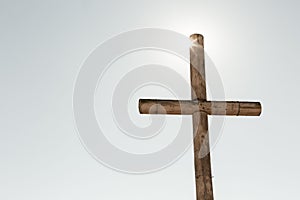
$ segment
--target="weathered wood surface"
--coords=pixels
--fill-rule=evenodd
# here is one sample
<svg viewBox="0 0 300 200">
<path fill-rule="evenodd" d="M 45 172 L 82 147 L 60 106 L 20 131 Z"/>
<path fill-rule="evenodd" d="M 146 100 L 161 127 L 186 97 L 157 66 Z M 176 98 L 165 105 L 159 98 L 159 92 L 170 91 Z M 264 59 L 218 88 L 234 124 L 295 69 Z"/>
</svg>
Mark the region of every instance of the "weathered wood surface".
<svg viewBox="0 0 300 200">
<path fill-rule="evenodd" d="M 261 104 L 258 102 L 250 102 L 228 101 L 202 101 L 194 100 L 196 101 L 186 100 L 169 100 L 147 99 L 139 99 L 139 112 L 142 114 L 162 114 L 185 115 L 191 115 L 197 112 L 204 112 L 209 115 L 219 115 L 250 116 L 259 116 L 261 113 Z"/>
<path fill-rule="evenodd" d="M 193 118 L 194 150 L 195 177 L 196 181 L 196 192 L 197 200 L 213 200 L 213 193 L 212 178 L 210 158 L 210 153 L 207 115 L 226 115 L 249 116 L 259 116 L 261 113 L 261 104 L 257 102 L 220 101 L 207 101 L 206 94 L 205 68 L 204 53 L 203 36 L 199 34 L 194 34 L 190 36 L 193 43 L 190 49 L 190 74 L 192 94 L 192 100 L 161 100 L 139 99 L 139 110 L 141 114 L 178 114 L 185 115 L 190 114 Z"/>
<path fill-rule="evenodd" d="M 208 120 L 206 112 L 194 112 L 193 116 L 194 150 L 195 180 L 196 178 L 196 194 L 197 200 L 213 200 L 213 195 L 212 176 L 211 171 L 210 150 L 209 143 L 208 124 Z M 190 36 L 193 43 L 190 49 L 190 72 L 192 100 L 195 101 L 206 101 L 206 87 L 205 74 L 204 47 L 203 36 L 199 34 L 194 34 Z"/>
</svg>

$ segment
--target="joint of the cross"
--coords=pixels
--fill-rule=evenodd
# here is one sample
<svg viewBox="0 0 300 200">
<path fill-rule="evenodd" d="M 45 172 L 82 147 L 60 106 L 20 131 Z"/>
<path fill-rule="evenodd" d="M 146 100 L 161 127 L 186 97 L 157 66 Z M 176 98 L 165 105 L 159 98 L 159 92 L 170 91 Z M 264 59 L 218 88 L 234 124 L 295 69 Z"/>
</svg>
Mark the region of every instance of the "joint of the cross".
<svg viewBox="0 0 300 200">
<path fill-rule="evenodd" d="M 190 101 L 193 101 L 195 103 L 205 102 L 207 100 L 205 99 L 196 98 Z"/>
</svg>

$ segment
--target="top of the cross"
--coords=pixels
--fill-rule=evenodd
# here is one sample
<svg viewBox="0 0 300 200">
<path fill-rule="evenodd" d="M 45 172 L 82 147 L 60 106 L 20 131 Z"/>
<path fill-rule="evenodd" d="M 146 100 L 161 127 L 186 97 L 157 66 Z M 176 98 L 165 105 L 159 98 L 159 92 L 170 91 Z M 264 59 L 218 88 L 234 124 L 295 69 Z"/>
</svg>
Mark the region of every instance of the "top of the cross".
<svg viewBox="0 0 300 200">
<path fill-rule="evenodd" d="M 195 41 L 202 46 L 204 46 L 204 40 L 203 42 L 204 38 L 203 35 L 196 33 L 191 35 L 190 34 L 190 39 L 193 41 Z"/>
</svg>

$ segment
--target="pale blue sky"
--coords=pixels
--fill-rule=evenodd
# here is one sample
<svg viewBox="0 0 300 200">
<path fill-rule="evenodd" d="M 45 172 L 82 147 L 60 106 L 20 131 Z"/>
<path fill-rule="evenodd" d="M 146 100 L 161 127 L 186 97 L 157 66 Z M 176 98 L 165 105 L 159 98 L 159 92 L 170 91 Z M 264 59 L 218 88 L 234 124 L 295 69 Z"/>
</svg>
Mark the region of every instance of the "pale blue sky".
<svg viewBox="0 0 300 200">
<path fill-rule="evenodd" d="M 298 189 L 300 184 L 299 138 L 298 127 L 300 107 L 298 101 L 300 97 L 297 89 L 300 84 L 299 73 L 300 32 L 299 25 L 299 1 L 259 1 L 231 1 L 178 1 L 113 1 L 78 0 L 68 1 L 6 1 L 0 0 L 0 111 L 0 199 L 14 200 L 21 199 L 35 200 L 39 199 L 88 200 L 141 199 L 145 200 L 162 199 L 194 199 L 195 195 L 193 178 L 192 151 L 190 150 L 172 166 L 156 173 L 144 175 L 132 175 L 116 172 L 100 164 L 89 155 L 80 143 L 73 120 L 72 101 L 73 86 L 82 62 L 98 44 L 117 34 L 134 29 L 148 27 L 169 29 L 187 35 L 197 32 L 205 35 L 205 49 L 215 64 L 222 78 L 227 100 L 257 100 L 262 102 L 263 112 L 260 118 L 231 117 L 226 119 L 221 138 L 212 153 L 215 199 L 229 200 L 238 199 L 250 200 L 271 199 L 276 200 L 288 198 L 299 199 Z"/>
</svg>

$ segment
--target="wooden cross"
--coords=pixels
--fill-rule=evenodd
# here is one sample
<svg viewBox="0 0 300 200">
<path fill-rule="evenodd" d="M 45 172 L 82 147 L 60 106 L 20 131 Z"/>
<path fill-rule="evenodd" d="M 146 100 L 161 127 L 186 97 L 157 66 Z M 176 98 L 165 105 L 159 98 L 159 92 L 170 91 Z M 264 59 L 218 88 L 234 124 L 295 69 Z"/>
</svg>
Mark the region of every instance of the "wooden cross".
<svg viewBox="0 0 300 200">
<path fill-rule="evenodd" d="M 196 191 L 197 200 L 213 200 L 213 192 L 212 179 L 210 155 L 209 151 L 208 122 L 207 115 L 225 115 L 248 116 L 259 116 L 261 112 L 261 104 L 257 102 L 220 101 L 207 101 L 206 94 L 205 68 L 204 53 L 203 36 L 199 34 L 194 34 L 189 37 L 193 42 L 190 48 L 190 75 L 192 94 L 192 100 L 163 100 L 139 99 L 139 110 L 141 114 L 164 114 L 187 115 L 192 115 L 193 119 L 194 147 L 194 156 Z M 200 149 L 207 153 L 203 157 L 199 157 Z"/>
</svg>

